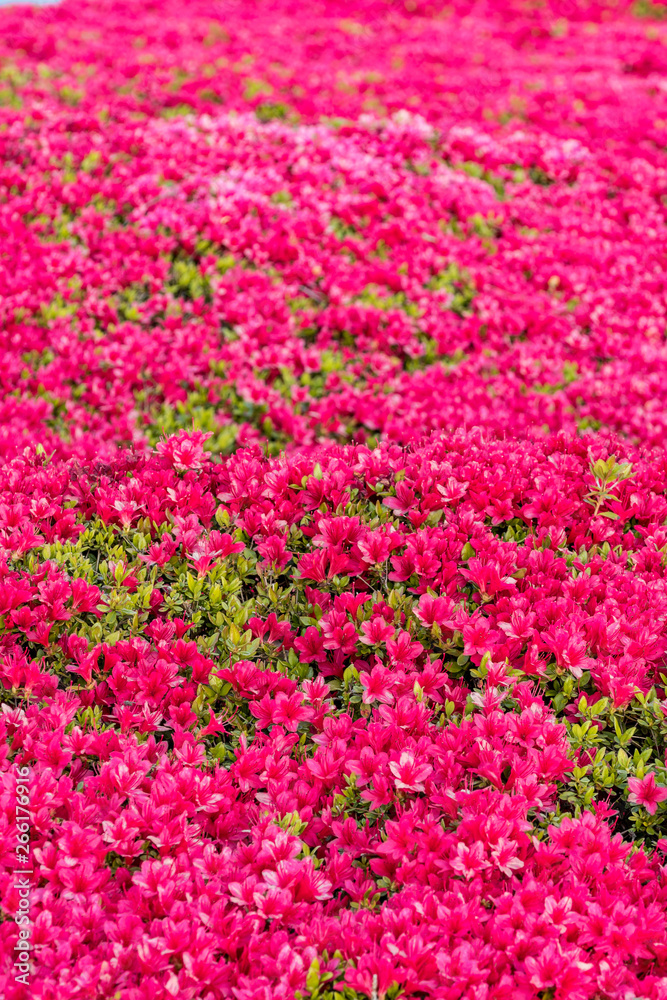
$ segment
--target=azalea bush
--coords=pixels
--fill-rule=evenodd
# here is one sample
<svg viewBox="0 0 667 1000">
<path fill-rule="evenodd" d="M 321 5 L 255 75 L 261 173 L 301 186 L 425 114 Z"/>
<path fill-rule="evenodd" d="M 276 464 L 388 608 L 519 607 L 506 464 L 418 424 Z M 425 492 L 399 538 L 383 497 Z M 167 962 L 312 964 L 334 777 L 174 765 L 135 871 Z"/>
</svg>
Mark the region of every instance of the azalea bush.
<svg viewBox="0 0 667 1000">
<path fill-rule="evenodd" d="M 667 1000 L 667 9 L 661 4 L 405 0 L 229 3 L 116 0 L 66 0 L 55 7 L 0 10 L 0 731 L 0 940 L 2 996 L 46 1000 L 398 1000 Z M 32 949 L 28 984 L 17 981 L 17 773 L 29 773 Z"/>
</svg>

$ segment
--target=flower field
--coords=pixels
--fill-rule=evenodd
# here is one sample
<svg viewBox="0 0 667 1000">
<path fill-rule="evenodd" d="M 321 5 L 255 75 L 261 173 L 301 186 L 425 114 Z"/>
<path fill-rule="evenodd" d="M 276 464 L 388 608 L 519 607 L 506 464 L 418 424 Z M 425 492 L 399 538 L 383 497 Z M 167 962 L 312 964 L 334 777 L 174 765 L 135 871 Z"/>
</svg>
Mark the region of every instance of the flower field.
<svg viewBox="0 0 667 1000">
<path fill-rule="evenodd" d="M 0 993 L 9 1000 L 371 1000 L 667 1000 L 667 5 L 649 3 L 509 0 L 307 0 L 67 0 L 54 7 L 0 9 L 0 804 Z"/>
</svg>

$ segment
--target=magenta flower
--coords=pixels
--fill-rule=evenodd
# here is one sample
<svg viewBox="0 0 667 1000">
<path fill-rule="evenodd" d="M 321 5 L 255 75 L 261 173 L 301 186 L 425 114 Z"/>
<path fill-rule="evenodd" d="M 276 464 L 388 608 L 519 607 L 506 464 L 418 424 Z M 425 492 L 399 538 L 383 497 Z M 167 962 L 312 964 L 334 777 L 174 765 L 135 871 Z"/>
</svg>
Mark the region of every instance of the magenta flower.
<svg viewBox="0 0 667 1000">
<path fill-rule="evenodd" d="M 624 783 L 594 795 L 590 808 L 572 815 L 573 767 L 593 759 L 574 750 L 572 730 L 596 703 L 593 725 L 613 733 L 613 710 L 648 700 L 653 731 L 635 732 L 634 741 L 664 751 L 667 515 L 667 31 L 660 4 L 630 0 L 322 1 L 252 0 L 83 0 L 20 10 L 0 3 L 0 863 L 0 995 L 137 1000 L 282 1000 L 348 990 L 368 999 L 490 1000 L 667 998 L 664 770 L 627 781 L 626 801 L 654 817 L 636 851 L 633 809 L 613 810 Z"/>
<path fill-rule="evenodd" d="M 412 753 L 405 751 L 401 753 L 398 763 L 395 761 L 390 763 L 390 769 L 395 778 L 396 787 L 407 791 L 424 792 L 425 788 L 424 783 L 434 769 L 425 761 L 417 761 Z"/>
<path fill-rule="evenodd" d="M 657 785 L 654 772 L 650 772 L 642 778 L 632 777 L 628 778 L 628 785 L 630 792 L 628 799 L 631 803 L 645 807 L 649 814 L 654 815 L 659 804 L 667 799 L 667 788 Z"/>
</svg>

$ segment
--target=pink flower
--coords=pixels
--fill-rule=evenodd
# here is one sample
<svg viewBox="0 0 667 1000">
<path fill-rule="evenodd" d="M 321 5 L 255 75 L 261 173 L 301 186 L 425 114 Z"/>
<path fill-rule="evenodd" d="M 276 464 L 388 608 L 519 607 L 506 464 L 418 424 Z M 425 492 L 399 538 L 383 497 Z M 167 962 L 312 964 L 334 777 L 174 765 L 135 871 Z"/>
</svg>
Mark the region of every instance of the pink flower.
<svg viewBox="0 0 667 1000">
<path fill-rule="evenodd" d="M 396 780 L 396 788 L 416 792 L 423 792 L 425 788 L 424 783 L 433 770 L 430 764 L 424 761 L 417 761 L 412 753 L 403 750 L 398 761 L 390 762 L 390 769 Z"/>
<path fill-rule="evenodd" d="M 212 432 L 193 431 L 189 433 L 181 430 L 178 434 L 165 440 L 158 442 L 157 450 L 176 471 L 196 470 L 201 469 L 206 461 L 206 457 L 203 447 L 204 442 L 212 436 Z"/>
<path fill-rule="evenodd" d="M 303 636 L 299 637 L 294 640 L 294 647 L 299 653 L 299 658 L 301 663 L 318 662 L 324 662 L 326 659 L 326 654 L 324 650 L 324 639 L 317 628 L 311 625 L 307 627 Z"/>
<path fill-rule="evenodd" d="M 370 673 L 364 671 L 360 673 L 359 678 L 363 691 L 362 699 L 365 704 L 371 704 L 375 701 L 386 703 L 390 703 L 395 699 L 392 690 L 392 673 L 380 665 L 375 665 Z"/>
<path fill-rule="evenodd" d="M 393 626 L 389 624 L 380 616 L 376 616 L 370 620 L 362 622 L 361 627 L 362 637 L 360 637 L 360 642 L 368 646 L 378 645 L 393 637 L 395 630 Z"/>
<path fill-rule="evenodd" d="M 292 558 L 292 554 L 286 548 L 286 544 L 284 536 L 273 534 L 267 537 L 261 542 L 257 544 L 257 551 L 263 557 L 264 563 L 276 570 L 283 570 L 287 564 Z"/>
<path fill-rule="evenodd" d="M 474 876 L 489 867 L 490 862 L 486 859 L 484 845 L 478 841 L 471 846 L 459 841 L 456 847 L 456 854 L 450 859 L 449 863 L 455 872 L 462 875 L 468 880 L 472 879 Z"/>
<path fill-rule="evenodd" d="M 491 851 L 491 859 L 502 873 L 509 877 L 515 872 L 524 867 L 524 863 L 517 855 L 517 843 L 501 837 L 498 842 L 494 845 Z"/>
<path fill-rule="evenodd" d="M 421 643 L 412 639 L 409 633 L 404 631 L 400 631 L 397 636 L 396 640 L 388 639 L 386 643 L 387 652 L 392 666 L 397 667 L 404 668 L 411 665 L 423 651 L 423 647 Z"/>
<path fill-rule="evenodd" d="M 627 800 L 636 805 L 644 806 L 651 815 L 655 814 L 659 804 L 667 799 L 667 788 L 656 785 L 655 776 L 654 772 L 650 772 L 642 778 L 632 777 L 628 778 L 628 785 L 630 792 Z"/>
</svg>

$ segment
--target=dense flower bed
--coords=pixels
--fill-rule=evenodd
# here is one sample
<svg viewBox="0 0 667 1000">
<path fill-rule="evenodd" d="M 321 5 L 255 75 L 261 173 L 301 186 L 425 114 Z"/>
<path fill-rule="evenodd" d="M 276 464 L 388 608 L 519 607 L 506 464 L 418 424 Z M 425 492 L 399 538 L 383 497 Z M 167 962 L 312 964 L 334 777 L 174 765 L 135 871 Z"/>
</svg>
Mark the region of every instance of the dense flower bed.
<svg viewBox="0 0 667 1000">
<path fill-rule="evenodd" d="M 430 997 L 446 1000 L 667 1000 L 667 26 L 662 5 L 576 2 L 343 2 L 67 1 L 58 7 L 0 11 L 0 664 L 2 791 L 0 798 L 0 988 L 10 999 L 239 1000 Z M 16 768 L 30 768 L 32 962 L 27 986 L 17 980 Z"/>
</svg>

